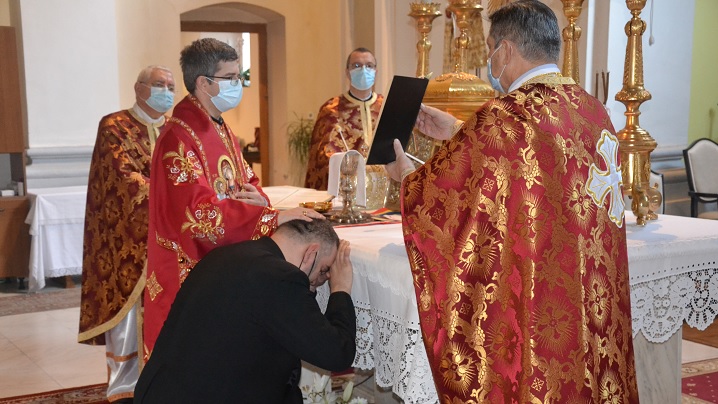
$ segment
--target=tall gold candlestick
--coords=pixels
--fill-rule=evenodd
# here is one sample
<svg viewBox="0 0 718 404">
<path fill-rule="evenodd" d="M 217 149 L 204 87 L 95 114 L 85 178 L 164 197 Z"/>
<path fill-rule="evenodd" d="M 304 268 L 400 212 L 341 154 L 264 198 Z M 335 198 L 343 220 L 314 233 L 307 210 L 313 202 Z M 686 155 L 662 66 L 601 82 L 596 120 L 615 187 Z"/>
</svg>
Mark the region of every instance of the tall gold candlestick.
<svg viewBox="0 0 718 404">
<path fill-rule="evenodd" d="M 564 13 L 568 20 L 569 24 L 562 31 L 562 35 L 564 42 L 564 56 L 562 72 L 564 76 L 570 76 L 578 84 L 580 84 L 578 56 L 578 45 L 577 43 L 581 36 L 582 29 L 576 25 L 576 21 L 581 13 L 584 0 L 562 0 Z"/>
<path fill-rule="evenodd" d="M 640 105 L 644 102 L 651 99 L 651 94 L 644 88 L 643 73 L 642 36 L 646 28 L 646 24 L 639 16 L 647 0 L 626 0 L 626 4 L 632 15 L 631 19 L 625 26 L 625 31 L 628 37 L 623 79 L 623 89 L 616 94 L 615 99 L 625 105 L 626 126 L 617 133 L 620 147 L 624 192 L 631 196 L 632 204 L 632 210 L 636 216 L 638 225 L 645 225 L 646 221 L 656 219 L 658 215 L 653 211 L 655 201 L 660 201 L 661 197 L 656 187 L 649 187 L 650 165 L 650 153 L 656 148 L 657 144 L 647 131 L 639 126 Z"/>
<path fill-rule="evenodd" d="M 440 3 L 410 3 L 411 11 L 408 15 L 416 19 L 417 27 L 421 37 L 416 46 L 418 53 L 418 59 L 416 76 L 422 78 L 429 76 L 429 54 L 432 46 L 431 41 L 427 38 L 432 29 L 433 20 L 442 15 L 440 9 Z"/>
<path fill-rule="evenodd" d="M 458 50 L 457 57 L 454 67 L 454 73 L 467 72 L 467 51 L 469 46 L 470 38 L 468 30 L 470 25 L 472 16 L 478 11 L 480 12 L 483 8 L 476 0 L 450 0 L 450 5 L 446 8 L 456 17 L 456 23 L 460 33 L 455 39 L 455 48 Z"/>
</svg>

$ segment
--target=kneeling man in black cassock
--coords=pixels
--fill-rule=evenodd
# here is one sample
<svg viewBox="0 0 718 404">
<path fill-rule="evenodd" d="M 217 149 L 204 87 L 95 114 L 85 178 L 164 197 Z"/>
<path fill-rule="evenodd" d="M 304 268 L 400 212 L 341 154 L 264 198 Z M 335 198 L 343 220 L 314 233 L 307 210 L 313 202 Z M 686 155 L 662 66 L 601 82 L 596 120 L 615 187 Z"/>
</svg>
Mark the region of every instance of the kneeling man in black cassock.
<svg viewBox="0 0 718 404">
<path fill-rule="evenodd" d="M 298 385 L 302 360 L 329 371 L 341 371 L 351 366 L 355 355 L 356 318 L 350 293 L 352 285 L 352 267 L 349 257 L 349 242 L 339 239 L 328 220 L 301 221 L 294 220 L 281 225 L 272 236 L 216 248 L 205 256 L 188 275 L 178 293 L 149 360 L 141 374 L 135 390 L 135 403 L 302 403 L 302 396 Z M 315 299 L 315 289 L 328 280 L 331 293 L 326 311 L 323 315 Z"/>
</svg>

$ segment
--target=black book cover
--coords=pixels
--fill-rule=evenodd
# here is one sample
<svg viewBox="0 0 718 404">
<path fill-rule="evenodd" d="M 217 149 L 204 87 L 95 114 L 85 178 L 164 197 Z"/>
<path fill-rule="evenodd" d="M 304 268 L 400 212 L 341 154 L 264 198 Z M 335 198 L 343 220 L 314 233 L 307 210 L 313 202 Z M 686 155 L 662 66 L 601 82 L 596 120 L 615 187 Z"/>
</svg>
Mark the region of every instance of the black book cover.
<svg viewBox="0 0 718 404">
<path fill-rule="evenodd" d="M 418 115 L 420 108 L 429 80 L 421 78 L 394 76 L 388 93 L 385 98 L 376 128 L 373 140 L 366 164 L 378 164 L 383 165 L 393 162 L 396 158 L 393 147 L 393 139 L 399 139 L 404 149 L 406 148 Z"/>
</svg>

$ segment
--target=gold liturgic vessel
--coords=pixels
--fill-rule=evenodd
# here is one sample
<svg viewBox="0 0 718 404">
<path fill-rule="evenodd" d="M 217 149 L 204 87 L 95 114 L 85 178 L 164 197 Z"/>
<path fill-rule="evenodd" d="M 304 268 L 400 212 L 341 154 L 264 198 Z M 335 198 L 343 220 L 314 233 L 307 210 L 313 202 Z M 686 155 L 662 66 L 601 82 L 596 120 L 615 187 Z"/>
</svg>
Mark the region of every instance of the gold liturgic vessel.
<svg viewBox="0 0 718 404">
<path fill-rule="evenodd" d="M 453 72 L 444 74 L 430 81 L 423 99 L 424 103 L 450 113 L 458 119 L 465 120 L 472 116 L 477 109 L 487 101 L 495 97 L 496 93 L 490 85 L 475 75 L 467 73 L 467 51 L 470 39 L 468 31 L 472 20 L 480 18 L 480 13 L 483 8 L 477 0 L 450 0 L 447 10 L 454 14 L 460 34 L 453 40 L 457 55 Z M 416 77 L 429 77 L 428 64 L 431 43 L 427 38 L 431 28 L 432 20 L 441 15 L 439 3 L 427 3 L 412 3 L 410 16 L 416 19 L 421 38 L 417 44 L 418 60 Z M 441 144 L 415 129 L 406 151 L 424 162 L 432 156 Z M 386 207 L 393 210 L 400 210 L 400 184 L 392 180 L 387 194 Z"/>
<path fill-rule="evenodd" d="M 638 225 L 645 225 L 647 220 L 653 220 L 657 218 L 655 211 L 660 204 L 662 197 L 656 186 L 649 187 L 650 169 L 650 153 L 656 148 L 657 144 L 647 131 L 639 126 L 640 105 L 644 102 L 651 99 L 651 94 L 644 88 L 643 71 L 642 36 L 646 28 L 646 24 L 639 16 L 647 0 L 625 0 L 632 15 L 631 19 L 625 26 L 625 31 L 628 37 L 623 79 L 623 89 L 616 94 L 615 99 L 625 105 L 626 126 L 616 134 L 619 139 L 624 193 L 631 198 L 631 209 L 636 216 Z"/>
</svg>

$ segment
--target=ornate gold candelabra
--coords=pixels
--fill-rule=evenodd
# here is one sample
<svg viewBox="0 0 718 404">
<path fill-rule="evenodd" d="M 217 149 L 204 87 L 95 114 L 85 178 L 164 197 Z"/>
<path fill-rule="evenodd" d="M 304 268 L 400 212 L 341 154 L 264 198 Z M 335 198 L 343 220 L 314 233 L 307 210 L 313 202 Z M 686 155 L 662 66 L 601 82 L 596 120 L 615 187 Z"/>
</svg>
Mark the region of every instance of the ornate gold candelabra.
<svg viewBox="0 0 718 404">
<path fill-rule="evenodd" d="M 417 23 L 417 27 L 421 37 L 416 46 L 418 53 L 417 71 L 416 76 L 421 78 L 429 76 L 429 53 L 432 46 L 431 41 L 427 38 L 432 29 L 433 20 L 443 14 L 439 9 L 441 3 L 410 3 L 411 12 L 408 14 L 415 19 Z"/>
<path fill-rule="evenodd" d="M 623 185 L 625 194 L 629 195 L 632 201 L 632 211 L 637 216 L 637 225 L 645 225 L 646 221 L 656 219 L 655 204 L 660 204 L 661 196 L 656 186 L 649 187 L 650 169 L 650 153 L 656 148 L 657 144 L 647 131 L 639 126 L 640 105 L 644 102 L 651 99 L 651 94 L 644 88 L 643 71 L 642 36 L 646 28 L 646 24 L 639 16 L 647 0 L 626 0 L 626 4 L 632 15 L 631 19 L 625 26 L 625 31 L 628 37 L 623 79 L 623 89 L 616 94 L 615 99 L 625 105 L 626 126 L 617 133 L 620 145 Z"/>
<path fill-rule="evenodd" d="M 563 66 L 562 71 L 564 76 L 570 76 L 578 84 L 580 84 L 578 56 L 578 48 L 577 43 L 581 36 L 582 29 L 576 25 L 576 21 L 581 13 L 584 0 L 562 0 L 564 13 L 568 20 L 569 24 L 562 31 L 562 36 L 565 44 Z"/>
<path fill-rule="evenodd" d="M 450 0 L 450 4 L 447 8 L 456 18 L 456 25 L 461 33 L 454 39 L 455 47 L 458 51 L 453 73 L 467 72 L 467 51 L 469 47 L 470 36 L 468 30 L 471 22 L 470 19 L 473 15 L 477 14 L 484 8 L 475 0 Z"/>
<path fill-rule="evenodd" d="M 459 119 L 466 120 L 485 102 L 495 96 L 495 92 L 490 85 L 476 76 L 465 72 L 467 63 L 467 51 L 470 41 L 469 28 L 473 20 L 480 18 L 480 13 L 483 8 L 477 0 L 450 0 L 450 5 L 446 8 L 454 14 L 460 33 L 454 41 L 457 56 L 453 72 L 443 74 L 429 82 L 424 98 L 424 103 L 450 113 Z M 437 141 L 424 135 L 415 129 L 406 151 L 424 161 L 428 160 L 436 151 L 441 144 Z M 387 195 L 385 206 L 390 209 L 398 210 L 400 205 L 400 184 L 395 181 L 391 181 Z M 417 71 L 417 77 L 426 77 L 428 54 L 431 48 L 417 46 L 420 62 Z M 431 23 L 435 17 L 426 23 L 425 28 L 421 26 L 421 22 L 417 21 L 420 33 L 425 29 L 427 37 L 431 29 Z M 434 12 L 434 3 L 424 3 L 427 9 L 427 14 Z M 415 8 L 422 8 L 418 5 L 412 4 L 412 11 L 409 15 L 415 18 L 414 13 Z"/>
</svg>

